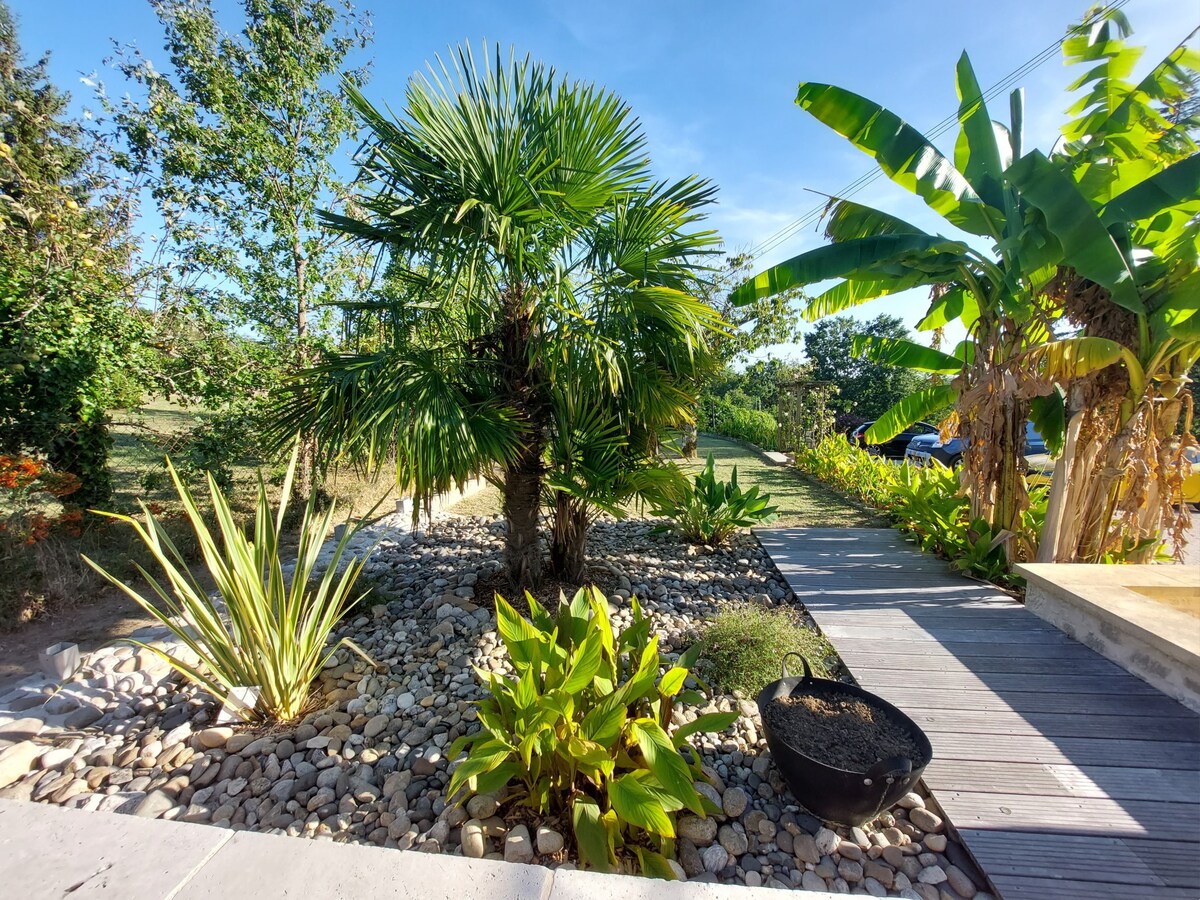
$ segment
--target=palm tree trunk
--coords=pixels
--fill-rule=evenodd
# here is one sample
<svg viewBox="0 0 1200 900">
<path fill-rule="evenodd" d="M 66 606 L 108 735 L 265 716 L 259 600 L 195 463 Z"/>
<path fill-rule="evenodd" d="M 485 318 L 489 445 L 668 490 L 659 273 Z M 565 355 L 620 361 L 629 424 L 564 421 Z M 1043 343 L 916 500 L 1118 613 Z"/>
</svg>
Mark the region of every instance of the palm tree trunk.
<svg viewBox="0 0 1200 900">
<path fill-rule="evenodd" d="M 512 408 L 518 411 L 527 426 L 522 451 L 504 467 L 503 509 L 507 527 L 505 561 L 508 578 L 514 590 L 533 590 L 540 584 L 542 572 L 542 554 L 538 529 L 549 413 L 546 378 L 537 354 L 532 352 L 536 328 L 527 308 L 522 284 L 515 278 L 504 298 L 504 321 L 501 331 L 502 391 Z"/>
<path fill-rule="evenodd" d="M 589 526 L 586 507 L 580 502 L 559 491 L 556 497 L 550 554 L 551 570 L 557 577 L 581 586 L 586 578 L 586 549 Z"/>
<path fill-rule="evenodd" d="M 533 590 L 541 582 L 542 556 L 538 528 L 543 467 L 543 447 L 540 441 L 531 441 L 522 453 L 504 469 L 503 512 L 507 526 L 505 553 L 506 569 L 512 588 L 516 590 Z"/>
</svg>

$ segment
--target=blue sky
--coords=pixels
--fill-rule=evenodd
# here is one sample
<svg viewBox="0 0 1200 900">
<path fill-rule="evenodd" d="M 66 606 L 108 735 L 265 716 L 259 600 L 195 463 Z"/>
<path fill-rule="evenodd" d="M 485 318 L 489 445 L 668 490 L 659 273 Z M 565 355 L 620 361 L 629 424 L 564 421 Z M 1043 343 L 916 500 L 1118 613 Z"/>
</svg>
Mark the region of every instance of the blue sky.
<svg viewBox="0 0 1200 900">
<path fill-rule="evenodd" d="M 952 68 L 964 48 L 970 53 L 981 84 L 989 87 L 1054 42 L 1090 5 L 1078 0 L 924 0 L 854 0 L 850 2 L 621 0 L 378 0 L 355 5 L 370 11 L 375 40 L 366 53 L 374 62 L 368 97 L 401 107 L 405 81 L 431 57 L 460 42 L 500 41 L 545 61 L 576 78 L 598 82 L 619 93 L 643 122 L 656 170 L 665 178 L 697 173 L 720 185 L 719 203 L 710 216 L 732 252 L 753 248 L 821 201 L 812 191 L 836 193 L 872 168 L 871 161 L 793 105 L 797 82 L 807 80 L 834 83 L 879 101 L 923 130 L 956 111 Z M 8 0 L 18 17 L 22 44 L 28 57 L 52 51 L 51 77 L 83 104 L 91 91 L 79 82 L 82 74 L 96 73 L 114 95 L 122 91 L 119 76 L 103 67 L 114 41 L 134 43 L 165 69 L 160 30 L 146 0 Z M 1148 47 L 1140 70 L 1147 70 L 1200 22 L 1200 5 L 1191 0 L 1131 0 L 1123 9 L 1135 28 L 1134 42 Z M 1074 76 L 1057 55 L 1021 81 L 1027 92 L 1026 147 L 1050 148 L 1068 103 L 1064 88 Z M 881 177 L 854 196 L 857 201 L 882 207 L 932 230 L 946 227 L 914 198 Z M 926 304 L 923 291 L 865 304 L 859 316 L 893 311 L 915 326 Z M 811 225 L 757 260 L 761 268 L 821 243 L 820 233 Z M 234 12 L 238 4 L 215 0 L 218 10 Z M 992 104 L 994 118 L 1006 113 L 1007 102 Z M 798 347 L 780 347 L 776 354 L 798 356 Z M 952 147 L 952 131 L 941 139 L 942 148 Z"/>
</svg>

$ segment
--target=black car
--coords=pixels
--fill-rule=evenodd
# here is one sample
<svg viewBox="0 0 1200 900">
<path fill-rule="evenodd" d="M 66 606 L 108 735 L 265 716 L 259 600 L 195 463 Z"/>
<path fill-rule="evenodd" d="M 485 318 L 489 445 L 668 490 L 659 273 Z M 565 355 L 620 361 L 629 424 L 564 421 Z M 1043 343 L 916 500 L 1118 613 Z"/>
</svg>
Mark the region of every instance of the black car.
<svg viewBox="0 0 1200 900">
<path fill-rule="evenodd" d="M 962 439 L 954 436 L 949 442 L 942 442 L 938 436 L 923 436 L 914 439 L 908 446 L 904 458 L 918 465 L 922 465 L 933 459 L 951 468 L 961 465 L 964 446 Z M 1026 422 L 1025 456 L 1038 469 L 1045 469 L 1047 449 L 1044 439 L 1031 422 Z"/>
<path fill-rule="evenodd" d="M 881 444 L 868 444 L 865 439 L 865 432 L 875 422 L 869 421 L 853 429 L 848 436 L 849 440 L 857 446 L 873 454 L 891 458 L 900 459 L 904 457 L 906 449 L 911 441 L 919 436 L 938 433 L 937 427 L 925 422 L 917 422 L 907 428 L 901 433 Z"/>
</svg>

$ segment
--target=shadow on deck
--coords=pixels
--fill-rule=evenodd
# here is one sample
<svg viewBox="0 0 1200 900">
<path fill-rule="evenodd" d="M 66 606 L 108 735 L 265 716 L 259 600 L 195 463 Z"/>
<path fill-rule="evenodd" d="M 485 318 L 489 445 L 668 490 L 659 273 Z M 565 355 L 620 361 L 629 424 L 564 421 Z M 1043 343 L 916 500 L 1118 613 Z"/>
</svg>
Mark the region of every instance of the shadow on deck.
<svg viewBox="0 0 1200 900">
<path fill-rule="evenodd" d="M 1200 716 L 1033 615 L 1003 592 L 949 571 L 944 561 L 919 551 L 891 529 L 758 529 L 761 544 L 860 684 L 907 712 L 929 734 L 935 756 L 924 778 L 969 851 L 1005 898 L 1196 900 L 1200 887 Z"/>
</svg>

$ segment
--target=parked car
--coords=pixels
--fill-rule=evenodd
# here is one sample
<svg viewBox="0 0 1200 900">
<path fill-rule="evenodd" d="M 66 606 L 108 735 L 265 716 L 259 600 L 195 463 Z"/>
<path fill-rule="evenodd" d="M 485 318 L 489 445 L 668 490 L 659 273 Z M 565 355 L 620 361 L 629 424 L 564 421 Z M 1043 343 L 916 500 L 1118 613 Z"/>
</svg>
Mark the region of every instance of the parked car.
<svg viewBox="0 0 1200 900">
<path fill-rule="evenodd" d="M 904 456 L 906 460 L 918 465 L 927 464 L 932 458 L 951 468 L 961 464 L 964 444 L 961 438 L 956 437 L 947 442 L 943 443 L 936 431 L 932 434 L 923 434 L 913 438 L 907 446 Z M 1030 422 L 1026 422 L 1025 453 L 1027 460 L 1033 457 L 1044 457 L 1047 453 L 1045 441 Z M 1034 462 L 1040 470 L 1045 468 L 1041 461 L 1035 459 Z"/>
<path fill-rule="evenodd" d="M 1190 473 L 1182 479 L 1181 486 L 1182 498 L 1184 502 L 1192 504 L 1194 508 L 1200 509 L 1200 448 L 1190 447 L 1184 451 L 1187 462 L 1190 463 Z"/>
<path fill-rule="evenodd" d="M 908 427 L 905 431 L 882 444 L 868 444 L 865 439 L 865 433 L 870 426 L 874 424 L 874 420 L 862 424 L 848 433 L 848 438 L 853 444 L 874 454 L 897 459 L 902 459 L 905 455 L 906 449 L 914 438 L 924 435 L 936 435 L 938 430 L 936 426 L 923 422 L 918 422 Z"/>
</svg>

